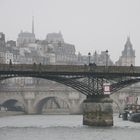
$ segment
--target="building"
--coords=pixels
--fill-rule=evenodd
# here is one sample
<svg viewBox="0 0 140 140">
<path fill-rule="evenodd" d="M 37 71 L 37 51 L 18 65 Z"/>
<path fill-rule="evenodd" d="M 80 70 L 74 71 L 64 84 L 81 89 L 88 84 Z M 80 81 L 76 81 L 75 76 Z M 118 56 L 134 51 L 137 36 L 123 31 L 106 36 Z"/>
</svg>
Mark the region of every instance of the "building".
<svg viewBox="0 0 140 140">
<path fill-rule="evenodd" d="M 33 49 L 28 47 L 23 47 L 25 48 L 20 48 L 19 51 L 20 56 L 19 54 L 19 60 L 20 64 L 32 64 L 37 63 L 35 64 L 40 64 L 41 63 L 42 65 L 45 58 L 39 53 L 37 49 Z"/>
<path fill-rule="evenodd" d="M 5 33 L 4 35 L 1 31 L 0 33 L 0 47 L 5 47 Z"/>
<path fill-rule="evenodd" d="M 101 54 L 97 57 L 99 58 L 93 57 L 97 59 L 94 61 L 98 64 L 97 65 L 105 66 L 109 66 L 114 64 L 113 63 L 111 59 L 110 60 L 110 55 L 108 54 L 108 50 L 104 51 L 101 51 Z M 96 54 L 95 53 L 95 55 L 96 55 Z"/>
<path fill-rule="evenodd" d="M 66 65 L 77 64 L 77 57 L 75 53 L 76 52 L 75 50 L 75 46 L 73 44 L 65 43 L 65 42 L 61 33 L 60 32 L 58 33 L 49 33 L 46 38 L 46 46 L 45 44 L 46 50 L 45 48 L 47 55 L 51 56 L 50 60 L 57 65 Z M 51 55 L 48 54 L 51 53 Z M 55 55 L 55 59 L 54 57 Z"/>
<path fill-rule="evenodd" d="M 27 44 L 31 43 L 35 43 L 36 39 L 35 38 L 35 34 L 34 33 L 26 32 L 21 31 L 18 35 L 17 44 L 18 47 L 23 47 L 27 46 Z"/>
<path fill-rule="evenodd" d="M 4 35 L 1 31 L 0 33 L 0 63 L 5 63 L 5 33 Z"/>
<path fill-rule="evenodd" d="M 15 47 L 16 45 L 16 41 L 10 40 L 6 42 L 6 47 Z"/>
<path fill-rule="evenodd" d="M 5 63 L 8 64 L 9 64 L 11 60 L 12 64 L 20 64 L 20 59 L 19 48 L 18 48 L 15 46 L 11 47 L 13 46 L 8 46 L 10 47 L 6 47 L 5 52 Z"/>
<path fill-rule="evenodd" d="M 31 33 L 29 32 L 25 32 L 21 31 L 18 35 L 17 42 L 17 46 L 20 47 L 26 47 L 26 45 L 31 43 L 35 43 L 36 40 L 34 30 L 34 19 L 32 19 L 32 32 Z"/>
<path fill-rule="evenodd" d="M 71 44 L 65 43 L 60 43 L 62 44 L 58 44 L 54 45 L 54 51 L 56 58 L 56 64 L 64 64 L 69 65 L 78 63 L 77 62 L 77 58 L 75 52 L 75 46 Z"/>
<path fill-rule="evenodd" d="M 11 62 L 13 63 L 11 64 L 19 64 L 19 48 L 17 48 L 16 43 L 17 42 L 13 40 L 9 40 L 7 41 L 5 47 L 6 45 L 5 50 L 5 63 L 8 64 Z"/>
<path fill-rule="evenodd" d="M 64 43 L 64 40 L 62 35 L 60 31 L 59 33 L 51 33 L 47 34 L 46 39 L 48 43 Z"/>
<path fill-rule="evenodd" d="M 101 53 L 99 54 L 95 51 L 93 55 L 90 54 L 92 53 L 88 53 L 88 55 L 81 55 L 79 52 L 78 57 L 78 64 L 83 64 L 81 65 L 85 64 L 89 64 L 89 63 L 98 65 L 102 66 L 109 65 L 113 65 L 113 63 L 111 59 L 110 58 L 110 54 L 109 56 L 108 51 L 101 51 Z"/>
<path fill-rule="evenodd" d="M 0 47 L 0 64 L 4 64 L 5 62 L 5 47 Z"/>
<path fill-rule="evenodd" d="M 5 56 L 5 63 L 8 64 L 13 63 L 13 53 L 12 53 L 8 51 L 6 51 Z"/>
<path fill-rule="evenodd" d="M 135 63 L 135 50 L 133 50 L 133 47 L 130 40 L 130 37 L 127 37 L 127 40 L 125 44 L 124 49 L 122 52 L 122 54 L 119 59 L 116 63 L 116 65 L 121 66 L 128 66 L 133 65 L 134 67 Z"/>
</svg>

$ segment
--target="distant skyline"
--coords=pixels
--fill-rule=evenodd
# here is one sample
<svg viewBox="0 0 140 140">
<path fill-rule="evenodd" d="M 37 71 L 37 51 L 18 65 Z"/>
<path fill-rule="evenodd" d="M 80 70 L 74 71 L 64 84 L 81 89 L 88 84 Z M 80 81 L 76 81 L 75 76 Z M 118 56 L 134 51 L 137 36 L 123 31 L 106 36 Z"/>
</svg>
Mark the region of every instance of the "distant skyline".
<svg viewBox="0 0 140 140">
<path fill-rule="evenodd" d="M 111 58 L 114 62 L 118 60 L 120 56 L 126 42 L 128 36 L 129 36 L 134 49 L 136 53 L 136 65 L 140 65 L 140 29 L 140 19 L 139 15 L 140 11 L 140 0 L 0 0 L 0 32 L 3 32 L 6 36 L 6 40 L 16 40 L 21 30 L 25 31 L 32 32 L 32 18 L 34 15 L 34 25 L 35 29 L 34 31 L 37 39 L 45 39 L 48 33 L 57 32 L 61 31 L 64 38 L 65 42 L 75 45 L 76 51 L 86 55 L 90 52 L 93 54 L 95 50 L 99 53 L 102 51 L 108 50 Z"/>
</svg>

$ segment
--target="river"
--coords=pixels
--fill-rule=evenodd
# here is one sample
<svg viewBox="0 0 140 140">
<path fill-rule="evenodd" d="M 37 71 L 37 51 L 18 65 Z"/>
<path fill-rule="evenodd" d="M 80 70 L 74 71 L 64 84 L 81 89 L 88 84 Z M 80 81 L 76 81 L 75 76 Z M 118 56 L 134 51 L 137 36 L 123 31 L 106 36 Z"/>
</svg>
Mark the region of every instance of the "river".
<svg viewBox="0 0 140 140">
<path fill-rule="evenodd" d="M 0 120 L 0 140 L 139 140 L 140 138 L 140 123 L 136 123 L 128 121 L 124 121 L 116 115 L 114 115 L 114 126 L 112 127 L 91 127 L 82 125 L 82 115 L 23 115 L 19 116 L 13 116 L 1 117 Z"/>
</svg>

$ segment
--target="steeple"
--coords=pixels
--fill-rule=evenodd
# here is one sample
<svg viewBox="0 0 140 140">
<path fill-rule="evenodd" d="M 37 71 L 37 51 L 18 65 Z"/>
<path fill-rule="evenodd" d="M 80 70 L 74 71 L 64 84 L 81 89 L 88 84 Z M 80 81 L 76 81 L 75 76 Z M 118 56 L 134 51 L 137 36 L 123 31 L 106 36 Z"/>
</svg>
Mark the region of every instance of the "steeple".
<svg viewBox="0 0 140 140">
<path fill-rule="evenodd" d="M 125 46 L 127 47 L 131 47 L 132 49 L 132 45 L 130 40 L 130 36 L 128 36 L 127 39 Z"/>
<path fill-rule="evenodd" d="M 32 18 L 32 34 L 34 34 L 34 15 Z"/>
<path fill-rule="evenodd" d="M 135 51 L 133 49 L 132 42 L 131 44 L 130 37 L 128 35 L 127 40 L 125 44 L 124 50 L 122 52 L 122 56 L 131 57 L 135 57 Z"/>
<path fill-rule="evenodd" d="M 130 36 L 127 36 L 127 40 L 125 44 L 124 49 L 122 52 L 122 54 L 118 61 L 117 60 L 116 65 L 121 66 L 131 66 L 131 65 L 135 66 L 135 49 L 134 51 L 133 46 L 130 40 Z"/>
</svg>

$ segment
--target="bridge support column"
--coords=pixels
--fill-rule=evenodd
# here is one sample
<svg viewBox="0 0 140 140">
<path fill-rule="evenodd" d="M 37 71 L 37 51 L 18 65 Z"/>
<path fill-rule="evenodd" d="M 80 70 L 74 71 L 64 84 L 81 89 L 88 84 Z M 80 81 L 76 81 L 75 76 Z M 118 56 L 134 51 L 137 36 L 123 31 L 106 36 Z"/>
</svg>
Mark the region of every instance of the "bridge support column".
<svg viewBox="0 0 140 140">
<path fill-rule="evenodd" d="M 27 106 L 25 111 L 26 111 L 27 114 L 36 114 L 36 112 L 34 106 L 35 95 L 34 92 L 25 92 L 24 94 L 24 98 L 26 102 Z"/>
<path fill-rule="evenodd" d="M 112 104 L 113 100 L 108 97 L 95 97 L 93 98 L 88 98 L 84 101 L 83 106 L 83 125 L 96 126 L 113 126 L 113 113 Z"/>
<path fill-rule="evenodd" d="M 30 115 L 31 114 L 36 114 L 36 110 L 35 112 L 33 105 L 34 101 L 29 99 L 25 102 L 27 102 L 27 108 L 26 113 Z"/>
</svg>

